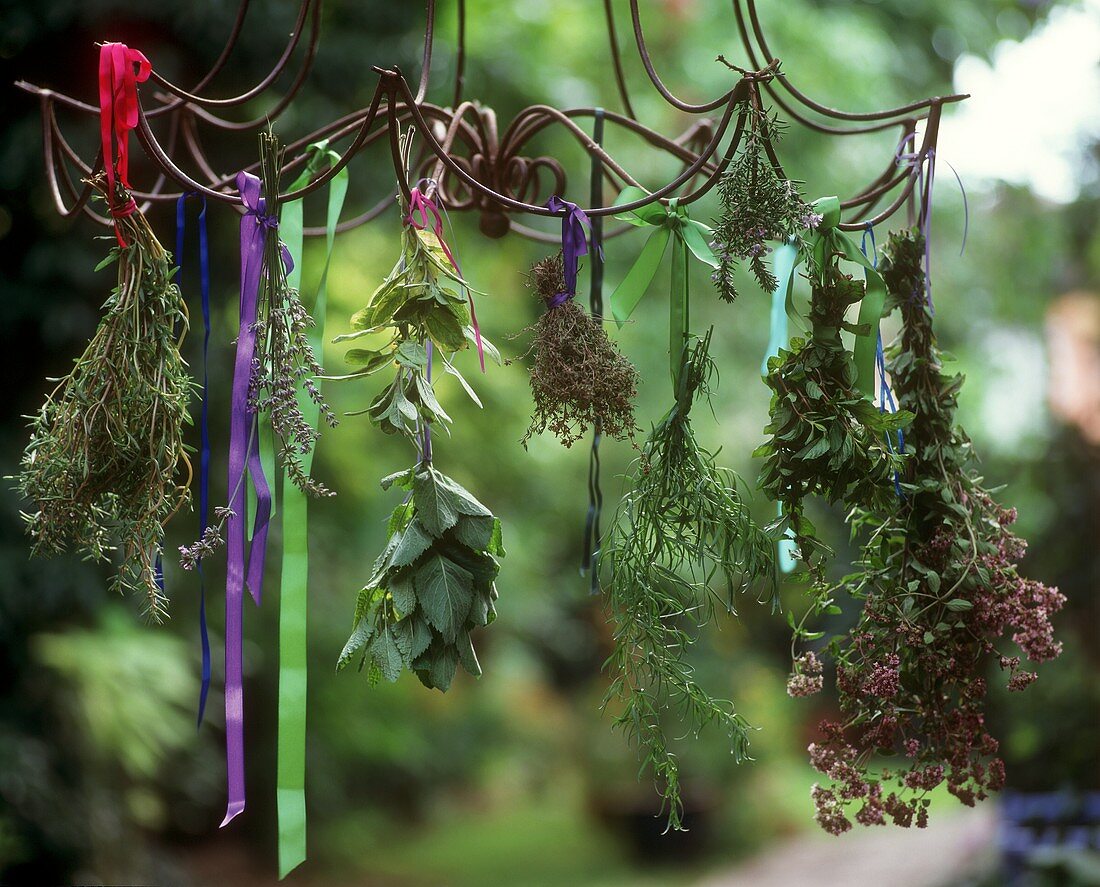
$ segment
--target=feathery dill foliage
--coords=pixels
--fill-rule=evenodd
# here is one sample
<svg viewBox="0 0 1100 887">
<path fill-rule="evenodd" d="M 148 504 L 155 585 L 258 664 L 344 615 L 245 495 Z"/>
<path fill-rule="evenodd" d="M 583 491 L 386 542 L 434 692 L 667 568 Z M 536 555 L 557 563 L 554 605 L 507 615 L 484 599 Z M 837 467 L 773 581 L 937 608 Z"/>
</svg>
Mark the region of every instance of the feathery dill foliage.
<svg viewBox="0 0 1100 887">
<path fill-rule="evenodd" d="M 620 440 L 633 437 L 637 427 L 634 419 L 633 402 L 637 394 L 638 371 L 609 338 L 601 321 L 593 317 L 571 297 L 559 305 L 551 305 L 552 300 L 565 289 L 563 262 L 561 252 L 535 263 L 531 271 L 530 284 L 547 308 L 533 327 L 534 337 L 529 353 L 533 352 L 530 381 L 535 406 L 531 422 L 521 441 L 525 447 L 529 438 L 550 429 L 566 447 L 583 438 L 590 426 L 604 436 Z"/>
<path fill-rule="evenodd" d="M 696 441 L 689 414 L 697 397 L 708 397 L 717 370 L 709 354 L 710 332 L 686 347 L 676 390 L 676 403 L 653 430 L 636 465 L 632 489 L 621 502 L 611 534 L 600 557 L 607 576 L 605 587 L 616 624 L 614 649 L 607 663 L 613 679 L 603 704 L 616 712 L 614 722 L 638 748 L 645 768 L 652 772 L 671 829 L 682 828 L 679 764 L 665 726 L 673 717 L 693 734 L 711 723 L 726 733 L 738 762 L 747 756 L 749 725 L 729 701 L 713 697 L 696 682 L 686 655 L 717 607 L 732 615 L 736 595 L 758 581 L 775 594 L 774 539 L 752 521 L 741 491 L 742 481 Z"/>
<path fill-rule="evenodd" d="M 809 338 L 796 338 L 769 361 L 766 383 L 772 390 L 769 424 L 763 429 L 771 438 L 753 452 L 765 460 L 758 481 L 759 488 L 784 505 L 780 531 L 793 530 L 802 559 L 818 582 L 831 551 L 816 536 L 815 528 L 803 513 L 803 499 L 813 494 L 850 507 L 888 506 L 894 499 L 893 475 L 902 465 L 902 456 L 891 451 L 886 437 L 913 418 L 909 412 L 883 413 L 855 387 L 856 373 L 853 357 L 841 340 L 841 329 L 855 329 L 844 320 L 845 310 L 864 296 L 864 284 L 841 272 L 834 257 L 829 257 L 826 269 L 813 269 L 810 314 L 812 333 Z M 819 611 L 832 603 L 822 596 L 818 601 Z"/>
<path fill-rule="evenodd" d="M 336 338 L 336 342 L 362 340 L 373 347 L 349 349 L 344 358 L 360 369 L 339 379 L 362 379 L 385 368 L 396 368 L 394 378 L 363 412 L 385 433 L 403 435 L 421 450 L 417 466 L 382 479 L 383 490 L 394 486 L 408 492 L 389 521 L 389 540 L 357 597 L 352 633 L 337 663 L 340 670 L 358 656 L 372 684 L 383 677 L 394 682 L 405 669 L 412 670 L 426 687 L 447 691 L 459 664 L 477 678 L 481 672 L 469 632 L 492 623 L 496 616 L 498 557 L 504 557 L 500 521 L 460 484 L 436 470 L 431 464 L 430 429 L 452 421 L 436 399 L 431 378 L 428 344 L 479 407 L 476 394 L 450 360 L 476 340 L 466 293 L 469 289 L 433 232 L 405 223 L 402 230 L 402 254 L 390 274 L 351 321 L 353 332 Z M 499 362 L 499 352 L 483 338 L 484 350 Z"/>
<path fill-rule="evenodd" d="M 320 435 L 305 418 L 298 403 L 298 389 L 302 389 L 317 406 L 328 425 L 335 428 L 337 419 L 314 381 L 324 373 L 307 338 L 307 331 L 315 323 L 301 302 L 298 291 L 289 286 L 283 264 L 277 227 L 270 226 L 265 229 L 264 259 L 261 277 L 256 328 L 256 350 L 249 381 L 249 406 L 253 412 L 269 414 L 272 428 L 279 442 L 280 461 L 289 479 L 305 493 L 318 497 L 335 495 L 303 469 L 301 457 L 311 451 Z M 279 184 L 281 173 L 281 153 L 277 137 L 269 131 L 260 134 L 261 175 L 265 197 L 264 213 L 277 219 Z"/>
<path fill-rule="evenodd" d="M 911 453 L 904 470 L 903 499 L 858 510 L 853 525 L 865 538 L 857 571 L 834 587 L 864 602 L 861 617 L 847 638 L 834 640 L 827 649 L 836 661 L 841 720 L 822 724 L 823 739 L 809 747 L 811 763 L 831 781 L 827 787 L 816 786 L 813 795 L 818 823 L 835 834 L 851 829 L 850 811 L 860 824 L 927 825 L 930 791 L 941 783 L 968 807 L 1004 785 L 1005 774 L 996 739 L 987 732 L 985 715 L 986 677 L 993 660 L 1008 674 L 1008 689 L 1021 690 L 1037 678 L 1034 672 L 1021 669 L 1021 656 L 1039 664 L 1060 654 L 1049 619 L 1065 601 L 1057 590 L 1019 576 L 1016 565 L 1026 545 L 1008 530 L 1016 514 L 997 505 L 977 474 L 971 442 L 954 418 L 963 377 L 942 373 L 942 357 L 936 345 L 921 265 L 923 242 L 918 231 L 891 236 L 883 266 L 891 307 L 899 308 L 904 324 L 899 338 L 889 350 L 889 368 L 901 407 L 916 415 L 906 438 Z M 886 770 L 872 767 L 878 751 L 899 752 Z M 999 649 L 1008 633 L 1017 651 Z"/>
<path fill-rule="evenodd" d="M 745 101 L 746 126 L 741 146 L 719 182 L 718 191 L 722 212 L 714 227 L 714 246 L 719 264 L 712 277 L 721 298 L 730 304 L 737 299 L 735 276 L 740 262 L 746 260 L 760 287 L 769 294 L 777 287 L 777 280 L 764 259 L 770 250 L 769 241 L 783 242 L 803 229 L 815 227 L 821 219 L 802 198 L 799 184 L 783 176 L 768 153 L 782 134 L 783 128 L 777 117 L 761 107 L 757 97 Z"/>
<path fill-rule="evenodd" d="M 117 263 L 118 282 L 104 306 L 105 314 L 88 346 L 31 420 L 31 439 L 23 455 L 18 488 L 37 510 L 23 515 L 36 554 L 50 554 L 74 548 L 97 560 L 106 559 L 111 551 L 119 548 L 121 563 L 111 588 L 140 595 L 151 618 L 159 621 L 167 615 L 168 602 L 157 582 L 155 565 L 164 525 L 188 499 L 187 486 L 191 471 L 183 438 L 192 383 L 178 349 L 187 328 L 187 308 L 175 283 L 171 258 L 155 237 L 142 213 L 138 209 L 116 221 L 127 246 L 115 245 L 99 267 Z M 107 181 L 101 176 L 90 181 L 101 196 L 106 196 Z M 114 205 L 127 205 L 131 196 L 120 189 Z M 181 483 L 178 476 L 181 465 L 187 475 Z"/>
</svg>

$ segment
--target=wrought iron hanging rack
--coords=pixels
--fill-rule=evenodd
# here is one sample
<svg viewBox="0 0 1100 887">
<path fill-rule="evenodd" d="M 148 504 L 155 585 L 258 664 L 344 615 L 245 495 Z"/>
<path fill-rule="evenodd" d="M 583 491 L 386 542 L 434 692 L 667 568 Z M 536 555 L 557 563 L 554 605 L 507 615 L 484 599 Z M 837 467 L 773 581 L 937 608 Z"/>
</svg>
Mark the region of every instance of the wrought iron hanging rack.
<svg viewBox="0 0 1100 887">
<path fill-rule="evenodd" d="M 674 96 L 659 75 L 648 50 L 638 0 L 628 0 L 636 50 L 652 86 L 670 106 L 697 119 L 672 139 L 638 121 L 626 84 L 612 1 L 603 1 L 610 55 L 622 112 L 585 107 L 561 110 L 541 103 L 522 109 L 501 133 L 493 109 L 465 98 L 466 0 L 456 0 L 457 33 L 452 101 L 449 108 L 426 101 L 432 68 L 437 2 L 427 0 L 421 69 L 415 91 L 399 68 L 372 67 L 379 79 L 369 105 L 326 124 L 287 145 L 284 170 L 292 172 L 308 162 L 308 146 L 321 139 L 344 146 L 340 158 L 302 188 L 279 195 L 280 202 L 298 199 L 321 187 L 364 149 L 385 138 L 402 193 L 409 196 L 397 139 L 402 126 L 416 126 L 421 150 L 415 166 L 450 211 L 478 210 L 483 233 L 497 238 L 509 231 L 547 242 L 557 238 L 518 222 L 514 214 L 554 215 L 543 203 L 552 193 L 565 194 L 567 173 L 556 158 L 523 153 L 534 136 L 553 125 L 565 131 L 590 155 L 599 156 L 606 181 L 616 189 L 641 184 L 576 122 L 600 114 L 611 125 L 627 130 L 684 164 L 677 177 L 632 203 L 585 207 L 588 216 L 601 217 L 676 197 L 680 206 L 694 203 L 714 188 L 741 143 L 749 103 L 760 103 L 764 93 L 795 123 L 829 136 L 857 136 L 897 128 L 899 147 L 881 174 L 841 203 L 846 216 L 840 228 L 853 231 L 888 220 L 908 203 L 911 212 L 923 163 L 934 154 L 943 106 L 969 97 L 965 95 L 937 96 L 895 108 L 857 113 L 838 110 L 815 101 L 793 84 L 769 46 L 755 0 L 732 0 L 732 11 L 750 69 L 726 65 L 741 76 L 729 90 L 710 101 L 694 104 Z M 203 130 L 240 133 L 266 128 L 291 106 L 307 79 L 319 48 L 322 0 L 302 0 L 289 40 L 270 72 L 248 90 L 228 98 L 212 98 L 207 91 L 228 62 L 242 32 L 251 0 L 241 0 L 225 45 L 208 72 L 188 90 L 153 71 L 144 97 L 151 108 L 139 103 L 138 141 L 158 172 L 151 186 L 133 191 L 143 210 L 188 193 L 239 206 L 234 174 L 219 174 L 204 145 Z M 98 116 L 99 106 L 21 80 L 16 85 L 40 100 L 46 173 L 53 202 L 62 217 L 84 213 L 105 226 L 113 223 L 90 208 L 91 185 L 73 178 L 89 179 L 103 166 L 102 154 L 87 162 L 65 137 L 58 119 L 58 107 Z M 238 122 L 220 115 L 270 92 L 304 42 L 304 50 L 288 87 L 263 116 Z M 394 204 L 392 193 L 361 213 L 338 224 L 343 232 L 372 220 Z M 167 118 L 163 143 L 153 131 L 152 121 Z M 770 162 L 785 177 L 773 147 L 767 146 Z M 324 228 L 306 228 L 307 235 L 323 235 Z M 198 172 L 189 175 L 179 164 L 193 166 Z M 606 232 L 609 238 L 627 229 Z"/>
</svg>

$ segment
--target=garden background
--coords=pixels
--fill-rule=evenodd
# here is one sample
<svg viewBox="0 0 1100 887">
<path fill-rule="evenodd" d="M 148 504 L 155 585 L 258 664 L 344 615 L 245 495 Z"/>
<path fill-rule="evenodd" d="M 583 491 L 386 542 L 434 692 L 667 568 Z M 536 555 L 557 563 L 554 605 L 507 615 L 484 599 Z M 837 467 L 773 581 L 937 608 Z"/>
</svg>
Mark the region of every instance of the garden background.
<svg viewBox="0 0 1100 887">
<path fill-rule="evenodd" d="M 408 464 L 405 448 L 352 417 L 321 439 L 315 473 L 339 495 L 311 506 L 309 765 L 310 858 L 289 883 L 540 887 L 768 883 L 764 871 L 786 871 L 777 884 L 830 883 L 830 866 L 903 864 L 894 884 L 996 882 L 993 820 L 954 819 L 960 808 L 946 793 L 934 803 L 933 824 L 974 838 L 949 874 L 919 835 L 869 840 L 865 829 L 838 840 L 814 834 L 805 747 L 831 700 L 788 698 L 789 643 L 785 623 L 746 599 L 739 620 L 710 633 L 697 661 L 713 687 L 726 688 L 755 726 L 754 762 L 736 767 L 717 736 L 684 747 L 691 832 L 663 837 L 651 785 L 636 782 L 633 756 L 599 712 L 608 634 L 602 607 L 577 573 L 586 500 L 587 449 L 540 438 L 520 447 L 531 405 L 526 372 L 516 363 L 473 379 L 485 406 L 478 411 L 449 378 L 439 385 L 455 431 L 437 442 L 437 459 L 503 519 L 508 552 L 499 578 L 499 620 L 479 639 L 484 678 L 461 677 L 445 696 L 408 679 L 371 688 L 362 676 L 333 669 L 367 568 L 381 544 L 392 500 L 375 479 Z M 1100 166 L 1100 4 L 993 0 L 768 0 L 759 4 L 770 41 L 797 85 L 831 106 L 864 111 L 959 89 L 975 96 L 945 113 L 931 242 L 937 332 L 967 378 L 959 414 L 1031 546 L 1024 570 L 1069 595 L 1057 622 L 1066 649 L 1026 694 L 994 696 L 995 735 L 1003 736 L 1010 789 L 1021 793 L 1100 790 L 1100 634 Z M 249 811 L 219 832 L 224 796 L 218 654 L 207 723 L 195 733 L 199 664 L 197 579 L 167 559 L 173 618 L 165 628 L 142 625 L 135 602 L 107 595 L 104 568 L 72 558 L 30 561 L 10 480 L 0 492 L 0 874 L 2 883 L 273 884 L 277 610 L 272 599 L 245 617 Z M 47 197 L 37 103 L 7 84 L 0 150 L 0 347 L 8 380 L 0 387 L 0 475 L 15 474 L 26 437 L 26 419 L 92 333 L 114 272 L 91 272 L 109 246 L 89 222 L 60 220 Z M 23 78 L 95 101 L 96 40 L 119 40 L 141 49 L 172 80 L 187 81 L 216 57 L 235 11 L 225 0 L 131 4 L 87 0 L 0 3 L 0 83 Z M 495 108 L 502 124 L 528 103 L 617 106 L 599 3 L 581 0 L 482 0 L 469 4 L 467 92 Z M 417 73 L 424 12 L 420 3 L 327 1 L 320 56 L 304 93 L 276 126 L 285 141 L 370 100 L 374 63 Z M 769 402 L 758 372 L 767 337 L 768 300 L 746 279 L 737 305 L 719 304 L 703 270 L 693 270 L 693 325 L 712 325 L 721 382 L 701 436 L 748 478 Z M 740 60 L 730 6 L 717 0 L 660 0 L 643 9 L 659 71 L 676 93 L 696 102 L 727 89 L 731 75 L 714 56 Z M 475 217 L 455 215 L 453 243 L 479 299 L 481 327 L 508 357 L 522 354 L 539 307 L 522 274 L 546 250 L 514 235 L 493 242 L 478 234 Z M 894 133 L 832 141 L 792 127 L 779 152 L 809 198 L 850 191 L 889 161 Z M 223 499 L 227 396 L 237 283 L 235 214 L 211 206 L 214 323 L 211 363 L 215 501 Z M 399 244 L 396 212 L 339 238 L 329 281 L 329 333 L 340 334 L 390 267 Z M 666 317 L 659 283 L 617 340 L 643 373 L 637 416 L 648 427 L 668 406 Z M 258 79 L 279 53 L 296 12 L 292 0 L 255 0 L 240 44 L 217 87 L 225 96 Z M 626 44 L 627 74 L 638 116 L 669 134 L 688 122 L 661 102 Z M 389 161 L 381 149 L 352 162 L 349 207 L 362 207 L 392 186 Z M 613 132 L 607 146 L 651 187 L 673 175 L 672 162 Z M 453 65 L 454 4 L 442 3 L 432 100 L 446 104 Z M 612 289 L 641 249 L 637 232 L 607 243 L 607 278 Z M 615 502 L 632 453 L 627 445 L 604 445 L 604 494 Z M 571 141 L 548 131 L 540 147 L 569 161 L 573 183 L 587 182 L 585 158 Z M 219 139 L 224 173 L 255 158 L 253 138 Z M 365 407 L 372 387 L 351 382 L 327 387 L 338 410 Z M 1075 883 L 1100 883 L 1085 853 L 1050 859 Z M 99 129 L 87 116 L 63 122 L 85 157 L 93 154 Z M 167 550 L 194 539 L 198 519 L 188 513 L 171 524 Z M 166 246 L 174 242 L 174 215 L 164 206 L 149 217 Z M 821 513 L 844 569 L 843 515 Z M 199 293 L 192 255 L 183 286 L 196 319 Z M 320 243 L 305 252 L 306 287 L 320 274 Z M 209 609 L 216 640 L 221 620 L 217 564 Z M 970 203 L 965 253 L 963 198 L 947 163 L 957 168 Z M 184 355 L 197 367 L 201 335 L 191 334 Z M 703 220 L 717 213 L 713 196 L 692 212 Z M 340 370 L 340 349 L 325 350 L 326 369 Z M 147 168 L 134 147 L 134 181 Z"/>
</svg>

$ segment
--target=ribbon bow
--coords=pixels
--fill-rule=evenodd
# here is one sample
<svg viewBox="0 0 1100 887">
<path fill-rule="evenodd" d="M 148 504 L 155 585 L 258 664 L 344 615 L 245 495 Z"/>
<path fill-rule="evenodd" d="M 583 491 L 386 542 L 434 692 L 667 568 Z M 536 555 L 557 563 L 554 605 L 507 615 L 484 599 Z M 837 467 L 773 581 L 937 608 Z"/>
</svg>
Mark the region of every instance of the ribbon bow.
<svg viewBox="0 0 1100 887">
<path fill-rule="evenodd" d="M 279 227 L 279 221 L 275 216 L 266 213 L 266 200 L 260 196 L 261 181 L 256 177 L 241 171 L 237 177 L 237 185 L 240 196 L 246 210 L 245 217 L 253 218 L 257 227 L 270 231 L 277 231 Z M 280 240 L 279 245 L 281 255 L 285 270 L 288 275 L 294 268 L 293 258 L 286 244 Z M 242 228 L 244 223 L 242 219 Z"/>
<path fill-rule="evenodd" d="M 648 289 L 662 260 L 669 241 L 673 241 L 670 306 L 670 364 L 674 385 L 678 377 L 688 329 L 689 289 L 687 270 L 688 252 L 712 268 L 718 268 L 718 261 L 709 245 L 712 235 L 711 229 L 703 223 L 691 219 L 685 209 L 673 198 L 666 209 L 656 201 L 615 217 L 638 227 L 650 226 L 654 228 L 634 264 L 610 297 L 612 315 L 620 327 L 626 322 Z M 647 196 L 641 189 L 632 186 L 624 189 L 617 200 L 619 204 L 634 202 Z"/>
<path fill-rule="evenodd" d="M 423 193 L 418 186 L 411 191 L 409 201 L 409 211 L 405 218 L 406 224 L 421 230 L 431 230 L 435 235 L 443 252 L 461 279 L 461 270 L 443 236 L 443 221 L 438 207 L 434 200 Z M 474 305 L 473 294 L 467 286 L 467 295 L 470 308 L 471 321 L 476 343 L 481 371 L 485 372 L 484 347 Z"/>
<path fill-rule="evenodd" d="M 130 187 L 128 176 L 128 132 L 137 126 L 139 113 L 136 84 L 148 80 L 152 66 L 144 54 L 121 43 L 105 43 L 100 46 L 99 71 L 99 90 L 102 155 L 108 186 L 108 204 L 115 219 L 131 214 L 137 207 L 132 199 L 122 207 L 115 205 L 116 174 L 119 183 L 129 191 Z M 121 247 L 127 246 L 116 224 L 116 236 Z"/>
<path fill-rule="evenodd" d="M 580 256 L 588 254 L 588 245 L 585 228 L 591 229 L 591 223 L 586 213 L 576 204 L 554 195 L 547 201 L 547 208 L 556 213 L 562 213 L 562 236 L 563 268 L 565 284 L 563 292 L 556 294 L 549 304 L 551 308 L 559 306 L 576 295 L 577 280 Z"/>
<path fill-rule="evenodd" d="M 886 284 L 873 264 L 852 239 L 839 229 L 841 211 L 839 197 L 832 196 L 819 199 L 813 203 L 813 210 L 823 218 L 809 238 L 809 247 L 816 269 L 824 270 L 835 254 L 863 266 L 866 285 L 865 293 L 860 302 L 853 354 L 857 374 L 855 387 L 871 400 L 875 397 L 875 368 L 880 322 L 886 297 Z"/>
</svg>

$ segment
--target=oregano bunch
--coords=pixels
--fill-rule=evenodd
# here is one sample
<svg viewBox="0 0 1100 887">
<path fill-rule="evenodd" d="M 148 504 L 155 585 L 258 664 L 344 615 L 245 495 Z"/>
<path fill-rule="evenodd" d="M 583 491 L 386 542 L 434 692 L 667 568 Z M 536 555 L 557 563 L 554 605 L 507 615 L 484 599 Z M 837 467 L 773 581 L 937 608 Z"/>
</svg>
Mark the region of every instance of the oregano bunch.
<svg viewBox="0 0 1100 887">
<path fill-rule="evenodd" d="M 744 131 L 741 145 L 717 185 L 722 215 L 715 221 L 713 246 L 719 263 L 712 277 L 722 300 L 732 303 L 738 296 L 735 283 L 736 272 L 741 262 L 746 261 L 762 290 L 770 294 L 776 287 L 777 281 L 765 258 L 770 251 L 769 242 L 785 242 L 800 231 L 815 227 L 820 218 L 801 196 L 800 184 L 787 178 L 775 158 L 774 146 L 781 136 L 783 128 L 776 115 L 763 108 L 755 89 L 743 103 Z"/>
<path fill-rule="evenodd" d="M 640 751 L 643 771 L 651 771 L 671 829 L 683 827 L 679 764 L 668 732 L 671 713 L 676 715 L 675 735 L 695 733 L 711 723 L 728 735 L 731 751 L 739 761 L 746 758 L 750 727 L 729 701 L 714 697 L 697 683 L 687 653 L 717 609 L 733 615 L 737 594 L 757 583 L 768 593 L 775 593 L 774 538 L 752 521 L 742 483 L 734 472 L 717 464 L 716 455 L 697 443 L 689 415 L 697 399 L 708 397 L 717 372 L 709 351 L 711 332 L 686 346 L 678 376 L 675 404 L 649 434 L 631 480 L 631 488 L 619 506 L 610 535 L 601 555 L 609 606 L 615 620 L 614 649 L 606 664 L 613 677 L 603 704 L 614 711 L 614 723 Z"/>
<path fill-rule="evenodd" d="M 393 512 L 389 524 L 390 537 L 357 599 L 353 631 L 339 658 L 338 668 L 343 668 L 357 656 L 373 683 L 382 677 L 395 682 L 404 669 L 412 670 L 426 687 L 448 690 L 459 663 L 475 678 L 482 674 L 469 634 L 473 629 L 491 624 L 496 615 L 494 603 L 498 596 L 494 581 L 500 569 L 495 557 L 504 557 L 500 521 L 465 489 L 430 466 L 400 472 L 382 480 L 383 490 L 394 486 L 410 494 Z"/>
<path fill-rule="evenodd" d="M 847 308 L 863 299 L 865 284 L 840 271 L 836 255 L 826 257 L 824 267 L 811 269 L 810 336 L 793 338 L 788 347 L 769 359 L 766 383 L 772 391 L 769 423 L 764 430 L 770 438 L 753 453 L 764 460 L 758 482 L 760 489 L 782 504 L 781 532 L 793 531 L 801 558 L 817 581 L 821 582 L 823 565 L 832 552 L 817 538 L 815 529 L 804 513 L 804 499 L 815 495 L 846 507 L 888 505 L 895 497 L 893 474 L 900 469 L 904 457 L 888 445 L 887 436 L 905 425 L 913 416 L 903 409 L 891 414 L 880 410 L 855 387 L 856 371 L 853 357 L 842 341 L 841 330 L 858 331 L 844 319 Z M 826 597 L 820 598 L 818 611 L 830 605 Z"/>
<path fill-rule="evenodd" d="M 634 418 L 633 403 L 637 393 L 638 371 L 610 339 L 601 321 L 593 317 L 572 297 L 562 298 L 566 287 L 562 256 L 560 252 L 535 263 L 529 281 L 546 309 L 533 327 L 534 337 L 529 353 L 533 353 L 530 381 L 535 407 L 531 422 L 521 441 L 525 445 L 532 435 L 552 431 L 566 448 L 583 438 L 589 427 L 594 427 L 601 435 L 618 440 L 632 439 L 637 428 Z"/>
<path fill-rule="evenodd" d="M 23 455 L 18 483 L 22 495 L 33 503 L 34 511 L 22 514 L 36 554 L 51 554 L 74 548 L 95 560 L 105 560 L 116 547 L 121 560 L 111 588 L 140 595 L 150 617 L 159 621 L 166 616 L 168 603 L 158 580 L 156 565 L 165 523 L 187 502 L 191 468 L 184 442 L 184 426 L 190 421 L 187 406 L 193 385 L 179 351 L 188 324 L 186 307 L 174 277 L 171 255 L 160 245 L 140 209 L 117 217 L 119 241 L 96 270 L 116 264 L 118 282 L 104 306 L 104 315 L 87 347 L 31 420 L 31 438 Z M 120 187 L 110 205 L 132 206 L 133 198 Z M 106 199 L 108 186 L 103 175 L 89 182 Z"/>
<path fill-rule="evenodd" d="M 927 825 L 930 791 L 942 783 L 963 803 L 971 806 L 1004 786 L 1004 765 L 985 719 L 986 675 L 993 662 L 1008 674 L 1008 689 L 1021 690 L 1035 680 L 1035 672 L 1022 668 L 1022 658 L 1039 664 L 1060 654 L 1050 619 L 1065 603 L 1059 591 L 1019 575 L 1017 566 L 1026 544 L 1009 530 L 1016 512 L 999 506 L 977 472 L 972 443 L 954 418 L 963 377 L 944 373 L 925 291 L 921 234 L 916 230 L 891 236 L 882 267 L 889 294 L 888 308 L 899 308 L 904 327 L 889 352 L 889 370 L 901 408 L 915 415 L 905 440 L 912 453 L 903 468 L 903 497 L 858 510 L 853 526 L 865 539 L 856 572 L 833 588 L 864 603 L 859 621 L 846 637 L 833 640 L 826 649 L 835 660 L 841 719 L 822 724 L 823 738 L 809 747 L 811 762 L 830 782 L 813 790 L 817 822 L 835 835 L 851 828 L 853 818 L 861 824 Z M 897 753 L 886 768 L 875 767 L 879 753 Z M 803 687 L 799 674 L 804 656 L 791 681 Z"/>
</svg>

